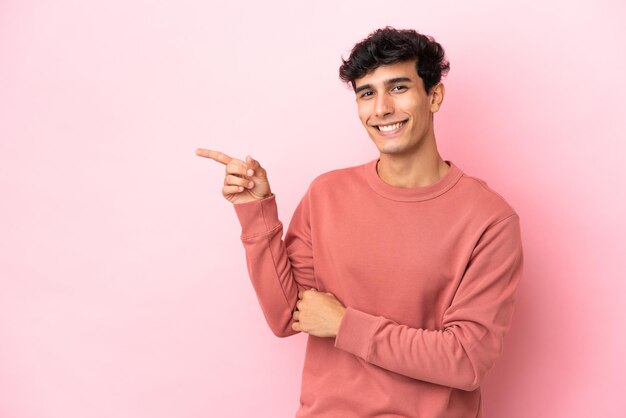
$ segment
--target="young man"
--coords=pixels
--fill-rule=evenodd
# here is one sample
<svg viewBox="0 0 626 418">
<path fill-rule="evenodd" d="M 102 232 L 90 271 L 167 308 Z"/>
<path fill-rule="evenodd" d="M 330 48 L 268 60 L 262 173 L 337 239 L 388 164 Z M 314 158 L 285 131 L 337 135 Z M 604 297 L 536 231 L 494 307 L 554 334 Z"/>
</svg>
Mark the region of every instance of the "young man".
<svg viewBox="0 0 626 418">
<path fill-rule="evenodd" d="M 299 332 L 309 333 L 297 417 L 482 417 L 480 385 L 502 350 L 502 341 L 512 318 L 514 296 L 523 266 L 518 214 L 481 180 L 466 175 L 454 163 L 441 159 L 435 141 L 432 116 L 439 110 L 445 94 L 441 78 L 449 69 L 442 47 L 431 38 L 411 30 L 377 29 L 355 47 L 340 69 L 340 77 L 354 87 L 360 120 L 380 153 L 379 158 L 359 166 L 331 171 L 315 178 L 297 207 L 285 237 L 264 167 L 249 156 L 243 162 L 212 150 L 197 149 L 197 154 L 226 164 L 223 194 L 233 204 L 241 226 L 249 273 L 267 322 L 275 335 L 283 337 Z"/>
</svg>

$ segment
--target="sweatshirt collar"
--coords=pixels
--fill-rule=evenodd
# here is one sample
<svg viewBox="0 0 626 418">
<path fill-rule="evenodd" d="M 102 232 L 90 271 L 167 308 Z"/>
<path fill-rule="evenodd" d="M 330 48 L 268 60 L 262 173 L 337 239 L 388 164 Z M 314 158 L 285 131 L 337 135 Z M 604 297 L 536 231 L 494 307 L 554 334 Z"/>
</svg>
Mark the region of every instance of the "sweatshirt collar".
<svg viewBox="0 0 626 418">
<path fill-rule="evenodd" d="M 377 173 L 376 166 L 379 159 L 377 158 L 364 165 L 365 174 L 367 181 L 372 189 L 378 194 L 385 198 L 397 201 L 422 201 L 432 199 L 446 192 L 456 184 L 464 173 L 455 165 L 450 161 L 445 161 L 450 167 L 446 174 L 436 182 L 427 186 L 412 188 L 406 188 L 389 185 L 382 180 Z"/>
</svg>

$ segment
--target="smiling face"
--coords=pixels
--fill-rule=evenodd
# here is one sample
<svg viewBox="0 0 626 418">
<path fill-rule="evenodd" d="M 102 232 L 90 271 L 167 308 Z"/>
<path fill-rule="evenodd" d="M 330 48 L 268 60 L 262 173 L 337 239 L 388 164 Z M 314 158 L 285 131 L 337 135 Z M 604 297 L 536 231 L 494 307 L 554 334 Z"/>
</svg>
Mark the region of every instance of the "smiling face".
<svg viewBox="0 0 626 418">
<path fill-rule="evenodd" d="M 427 142 L 431 141 L 434 147 L 433 113 L 439 110 L 443 97 L 444 90 L 441 83 L 432 88 L 430 94 L 426 93 L 421 79 L 417 73 L 415 61 L 407 61 L 379 67 L 355 81 L 355 91 L 359 117 L 370 137 L 374 142 L 381 154 L 386 154 L 402 156 L 416 155 Z"/>
</svg>

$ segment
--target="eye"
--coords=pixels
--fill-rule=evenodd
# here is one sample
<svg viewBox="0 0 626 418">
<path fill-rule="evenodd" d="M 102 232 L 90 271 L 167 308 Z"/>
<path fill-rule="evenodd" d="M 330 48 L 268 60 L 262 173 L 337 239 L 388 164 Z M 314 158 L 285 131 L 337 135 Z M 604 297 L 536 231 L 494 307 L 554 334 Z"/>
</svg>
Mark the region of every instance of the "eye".
<svg viewBox="0 0 626 418">
<path fill-rule="evenodd" d="M 394 86 L 392 89 L 392 91 L 403 91 L 409 89 L 406 86 L 402 85 L 397 85 L 399 86 Z"/>
<path fill-rule="evenodd" d="M 367 98 L 372 96 L 373 94 L 373 92 L 371 91 L 366 91 L 364 92 L 358 97 L 363 98 Z"/>
</svg>

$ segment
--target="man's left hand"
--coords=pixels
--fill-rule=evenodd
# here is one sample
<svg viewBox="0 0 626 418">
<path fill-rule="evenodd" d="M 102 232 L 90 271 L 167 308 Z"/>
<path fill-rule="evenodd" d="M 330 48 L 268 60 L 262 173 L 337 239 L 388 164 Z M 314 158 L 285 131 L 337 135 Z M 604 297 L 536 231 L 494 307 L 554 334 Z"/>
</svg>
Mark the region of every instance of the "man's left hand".
<svg viewBox="0 0 626 418">
<path fill-rule="evenodd" d="M 335 337 L 337 333 L 346 308 L 333 294 L 329 293 L 320 292 L 314 289 L 300 291 L 298 295 L 299 299 L 296 305 L 296 309 L 293 314 L 294 321 L 291 328 L 296 331 L 301 331 L 319 337 Z"/>
</svg>

